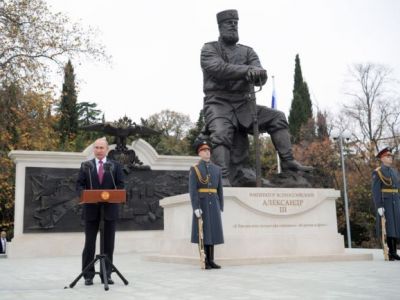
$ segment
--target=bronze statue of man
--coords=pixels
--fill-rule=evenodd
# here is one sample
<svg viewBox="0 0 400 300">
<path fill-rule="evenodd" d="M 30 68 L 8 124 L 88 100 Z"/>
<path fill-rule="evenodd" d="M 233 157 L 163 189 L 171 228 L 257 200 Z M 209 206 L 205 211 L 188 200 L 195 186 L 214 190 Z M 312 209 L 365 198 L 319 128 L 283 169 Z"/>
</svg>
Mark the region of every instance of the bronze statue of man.
<svg viewBox="0 0 400 300">
<path fill-rule="evenodd" d="M 220 35 L 218 41 L 206 43 L 201 50 L 201 65 L 203 73 L 204 108 L 205 124 L 203 135 L 209 135 L 213 148 L 211 160 L 222 168 L 223 186 L 230 186 L 251 185 L 256 181 L 254 170 L 248 166 L 249 147 L 248 134 L 252 134 L 253 122 L 251 104 L 249 100 L 250 84 L 263 85 L 267 82 L 267 71 L 262 67 L 256 52 L 250 47 L 238 44 L 238 10 L 225 10 L 217 14 L 217 19 Z M 282 112 L 262 106 L 257 106 L 257 116 L 260 132 L 267 132 L 271 137 L 273 143 L 281 159 L 281 166 L 283 171 L 310 171 L 311 167 L 303 166 L 293 158 L 292 150 L 286 117 Z"/>
</svg>

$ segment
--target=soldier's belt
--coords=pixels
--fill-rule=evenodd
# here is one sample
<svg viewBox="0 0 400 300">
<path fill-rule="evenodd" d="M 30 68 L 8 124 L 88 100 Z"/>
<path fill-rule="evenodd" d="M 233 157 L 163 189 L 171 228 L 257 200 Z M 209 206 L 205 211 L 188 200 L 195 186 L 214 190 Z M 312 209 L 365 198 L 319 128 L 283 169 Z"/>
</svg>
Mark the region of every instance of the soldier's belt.
<svg viewBox="0 0 400 300">
<path fill-rule="evenodd" d="M 381 189 L 381 192 L 386 193 L 397 193 L 400 191 L 397 189 Z"/>
<path fill-rule="evenodd" d="M 200 188 L 199 190 L 198 188 L 198 192 L 203 193 L 217 193 L 217 189 L 211 188 Z"/>
</svg>

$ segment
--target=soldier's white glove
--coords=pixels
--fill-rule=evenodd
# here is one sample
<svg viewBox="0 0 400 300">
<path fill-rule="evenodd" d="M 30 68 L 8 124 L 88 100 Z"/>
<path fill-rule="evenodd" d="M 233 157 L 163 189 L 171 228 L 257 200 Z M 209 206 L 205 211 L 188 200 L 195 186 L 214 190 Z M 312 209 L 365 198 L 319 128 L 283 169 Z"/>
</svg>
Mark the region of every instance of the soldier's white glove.
<svg viewBox="0 0 400 300">
<path fill-rule="evenodd" d="M 195 211 L 194 209 L 194 213 L 198 219 L 199 218 L 200 218 L 202 214 L 202 210 L 200 209 L 196 209 Z"/>
<path fill-rule="evenodd" d="M 384 215 L 384 211 L 385 211 L 383 207 L 379 207 L 381 208 L 377 208 L 379 209 L 377 210 L 379 215 L 382 217 Z"/>
</svg>

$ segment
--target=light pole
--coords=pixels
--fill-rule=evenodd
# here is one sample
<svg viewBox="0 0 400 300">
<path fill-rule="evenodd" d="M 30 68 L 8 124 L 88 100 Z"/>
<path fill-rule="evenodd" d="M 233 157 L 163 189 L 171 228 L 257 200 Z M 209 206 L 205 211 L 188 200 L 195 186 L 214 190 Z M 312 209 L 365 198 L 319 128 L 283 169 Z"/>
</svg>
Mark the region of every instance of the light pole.
<svg viewBox="0 0 400 300">
<path fill-rule="evenodd" d="M 338 137 L 333 139 L 339 139 L 339 143 L 341 160 L 342 171 L 343 181 L 344 205 L 345 203 L 345 215 L 346 223 L 347 235 L 348 247 L 352 249 L 351 242 L 351 234 L 350 225 L 349 214 L 348 203 L 347 188 L 347 184 L 345 166 L 344 156 L 343 149 L 343 139 L 346 138 L 346 140 L 349 140 L 349 137 L 344 137 L 341 132 Z"/>
</svg>

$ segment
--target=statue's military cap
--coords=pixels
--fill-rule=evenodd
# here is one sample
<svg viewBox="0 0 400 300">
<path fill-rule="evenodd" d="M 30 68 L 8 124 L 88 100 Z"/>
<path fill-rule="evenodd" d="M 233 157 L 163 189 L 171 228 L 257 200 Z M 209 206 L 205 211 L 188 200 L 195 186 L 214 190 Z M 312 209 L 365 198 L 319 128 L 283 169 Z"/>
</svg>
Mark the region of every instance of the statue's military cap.
<svg viewBox="0 0 400 300">
<path fill-rule="evenodd" d="M 392 151 L 391 153 L 392 149 L 390 147 L 386 147 L 380 151 L 379 152 L 376 156 L 376 157 L 380 159 L 381 158 L 386 155 L 392 155 Z"/>
<path fill-rule="evenodd" d="M 239 19 L 238 15 L 238 11 L 234 9 L 229 9 L 231 10 L 225 10 L 220 12 L 216 14 L 218 24 L 222 23 L 223 21 L 231 19 L 235 19 L 237 20 Z"/>
<path fill-rule="evenodd" d="M 211 152 L 211 146 L 210 142 L 204 139 L 197 138 L 194 143 L 193 146 L 193 147 L 196 151 L 196 153 L 198 153 L 202 150 L 205 149 L 209 149 Z"/>
</svg>

